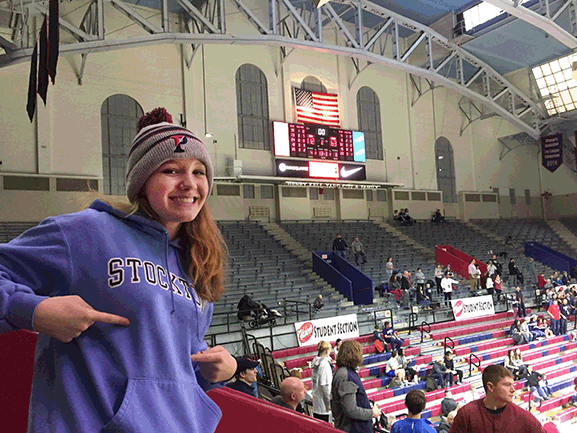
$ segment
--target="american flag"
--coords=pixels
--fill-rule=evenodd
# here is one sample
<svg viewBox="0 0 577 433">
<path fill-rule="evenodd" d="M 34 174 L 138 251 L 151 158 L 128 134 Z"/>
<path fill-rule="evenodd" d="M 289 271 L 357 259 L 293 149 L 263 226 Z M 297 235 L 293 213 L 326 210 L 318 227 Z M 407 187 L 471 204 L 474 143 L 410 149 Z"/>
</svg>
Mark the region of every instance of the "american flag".
<svg viewBox="0 0 577 433">
<path fill-rule="evenodd" d="M 303 90 L 294 87 L 294 95 L 296 111 L 296 122 L 319 124 L 328 125 L 334 127 L 340 127 L 340 122 L 338 104 L 338 95 L 320 93 Z"/>
</svg>

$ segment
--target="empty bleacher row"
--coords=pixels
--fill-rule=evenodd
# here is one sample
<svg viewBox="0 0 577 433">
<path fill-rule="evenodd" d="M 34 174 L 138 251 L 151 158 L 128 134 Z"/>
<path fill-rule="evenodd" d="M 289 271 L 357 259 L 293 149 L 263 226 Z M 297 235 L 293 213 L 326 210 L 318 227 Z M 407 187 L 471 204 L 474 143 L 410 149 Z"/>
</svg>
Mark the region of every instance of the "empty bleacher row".
<svg viewBox="0 0 577 433">
<path fill-rule="evenodd" d="M 472 222 L 493 233 L 500 236 L 504 239 L 510 235 L 515 245 L 523 247 L 524 242 L 532 241 L 537 242 L 570 256 L 574 256 L 575 252 L 571 248 L 558 234 L 549 227 L 545 221 L 532 219 L 496 219 L 492 220 L 472 220 Z"/>
</svg>

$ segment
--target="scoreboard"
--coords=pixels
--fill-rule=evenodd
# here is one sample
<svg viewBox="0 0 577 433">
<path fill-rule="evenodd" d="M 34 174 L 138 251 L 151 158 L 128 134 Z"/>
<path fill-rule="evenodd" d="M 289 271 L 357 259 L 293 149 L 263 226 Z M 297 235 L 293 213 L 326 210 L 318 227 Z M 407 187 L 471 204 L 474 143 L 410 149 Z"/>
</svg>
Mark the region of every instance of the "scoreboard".
<svg viewBox="0 0 577 433">
<path fill-rule="evenodd" d="M 327 126 L 294 124 L 283 122 L 273 121 L 274 149 L 275 157 L 290 157 L 340 161 L 366 162 L 364 132 L 329 128 Z"/>
</svg>

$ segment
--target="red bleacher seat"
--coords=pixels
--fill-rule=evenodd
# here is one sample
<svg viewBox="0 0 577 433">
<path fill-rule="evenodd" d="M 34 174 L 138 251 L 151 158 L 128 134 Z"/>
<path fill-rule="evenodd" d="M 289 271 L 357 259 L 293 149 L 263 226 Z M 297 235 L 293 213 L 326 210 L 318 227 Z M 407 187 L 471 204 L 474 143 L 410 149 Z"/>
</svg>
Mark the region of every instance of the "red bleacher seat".
<svg viewBox="0 0 577 433">
<path fill-rule="evenodd" d="M 0 424 L 2 431 L 13 433 L 25 433 L 27 429 L 28 411 L 31 391 L 34 357 L 37 333 L 26 331 L 17 331 L 0 335 L 0 381 L 2 388 L 0 395 Z"/>
<path fill-rule="evenodd" d="M 216 433 L 228 433 L 239 430 L 239 425 L 241 431 L 249 431 L 253 433 L 268 433 L 272 432 L 287 433 L 334 433 L 341 432 L 328 423 L 298 413 L 255 398 L 228 388 L 215 389 L 208 393 L 211 399 L 216 402 L 223 412 L 223 416 L 216 429 Z"/>
</svg>

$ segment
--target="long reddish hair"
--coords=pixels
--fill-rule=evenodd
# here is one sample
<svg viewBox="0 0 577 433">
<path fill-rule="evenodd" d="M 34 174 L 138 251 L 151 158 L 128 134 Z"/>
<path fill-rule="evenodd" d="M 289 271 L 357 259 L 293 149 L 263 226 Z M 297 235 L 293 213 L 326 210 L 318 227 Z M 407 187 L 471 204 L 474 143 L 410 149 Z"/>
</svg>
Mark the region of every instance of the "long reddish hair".
<svg viewBox="0 0 577 433">
<path fill-rule="evenodd" d="M 224 294 L 224 276 L 228 261 L 228 250 L 221 233 L 216 224 L 206 202 L 194 220 L 183 224 L 182 230 L 189 254 L 190 265 L 189 263 L 188 273 L 195 283 L 195 288 L 200 297 L 210 302 L 216 302 Z"/>
<path fill-rule="evenodd" d="M 179 235 L 184 240 L 187 253 L 188 266 L 187 273 L 194 283 L 195 290 L 201 298 L 209 302 L 216 302 L 224 294 L 224 277 L 228 262 L 228 249 L 220 231 L 214 220 L 207 204 L 205 203 L 194 220 L 182 224 Z M 153 219 L 161 221 L 150 205 L 142 190 L 136 203 L 137 209 L 143 210 Z"/>
</svg>

